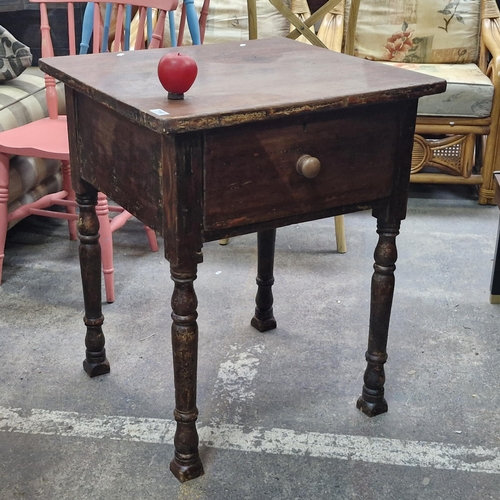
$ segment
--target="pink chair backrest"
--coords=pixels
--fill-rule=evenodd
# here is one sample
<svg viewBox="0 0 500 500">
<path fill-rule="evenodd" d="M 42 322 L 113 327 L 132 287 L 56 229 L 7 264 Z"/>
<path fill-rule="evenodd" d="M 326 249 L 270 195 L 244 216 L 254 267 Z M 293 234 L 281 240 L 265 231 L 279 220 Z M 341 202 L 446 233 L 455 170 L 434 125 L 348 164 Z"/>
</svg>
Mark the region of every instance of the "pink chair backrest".
<svg viewBox="0 0 500 500">
<path fill-rule="evenodd" d="M 127 0 L 126 2 L 118 0 L 109 0 L 105 2 L 94 2 L 93 38 L 92 53 L 100 52 L 103 27 L 100 4 L 112 3 L 116 5 L 116 20 L 115 37 L 112 48 L 113 51 L 121 50 L 123 38 L 125 11 L 125 6 L 130 5 L 137 8 L 140 17 L 134 50 L 145 49 L 144 28 L 146 24 L 146 12 L 148 7 L 158 9 L 158 18 L 148 48 L 157 48 L 163 45 L 163 36 L 167 11 L 175 10 L 178 5 L 178 0 Z M 40 4 L 41 53 L 42 57 L 54 57 L 54 50 L 50 30 L 48 11 L 50 7 L 42 0 L 30 0 L 30 2 Z M 77 50 L 74 3 L 83 3 L 64 0 L 51 0 L 49 5 L 54 4 L 62 4 L 67 6 L 68 30 L 68 41 L 69 55 L 76 56 Z M 58 103 L 55 78 L 45 74 L 47 104 L 50 118 L 56 119 L 58 115 Z"/>
</svg>

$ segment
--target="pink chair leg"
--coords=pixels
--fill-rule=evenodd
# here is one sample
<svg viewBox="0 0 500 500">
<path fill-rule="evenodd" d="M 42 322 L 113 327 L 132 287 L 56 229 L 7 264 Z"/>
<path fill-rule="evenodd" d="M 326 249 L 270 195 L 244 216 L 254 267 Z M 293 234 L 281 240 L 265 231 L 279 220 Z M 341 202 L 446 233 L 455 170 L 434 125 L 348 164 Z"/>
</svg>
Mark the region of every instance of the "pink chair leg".
<svg viewBox="0 0 500 500">
<path fill-rule="evenodd" d="M 200 33 L 200 38 L 201 44 L 203 44 L 205 35 L 207 19 L 208 16 L 210 0 L 204 0 L 204 3 L 201 10 L 199 19 Z"/>
<path fill-rule="evenodd" d="M 129 219 L 133 217 L 131 213 L 121 208 L 122 212 L 111 219 L 110 223 L 110 227 L 112 233 L 117 230 L 124 226 Z M 159 248 L 155 232 L 150 228 L 144 224 L 144 228 L 150 245 L 151 251 L 156 252 L 160 249 Z M 120 210 L 114 210 L 119 212 Z"/>
<path fill-rule="evenodd" d="M 8 201 L 9 179 L 9 159 L 6 155 L 0 154 L 0 285 L 2 280 L 2 275 L 5 245 L 8 225 Z"/>
<path fill-rule="evenodd" d="M 146 226 L 144 226 L 148 240 L 150 245 L 151 251 L 156 252 L 159 250 L 159 246 L 158 246 L 156 234 L 150 227 Z"/>
<path fill-rule="evenodd" d="M 110 225 L 109 213 L 107 197 L 103 193 L 99 192 L 98 195 L 98 201 L 96 211 L 100 225 L 99 232 L 100 235 L 99 240 L 101 248 L 101 253 L 102 265 L 106 295 L 106 299 L 109 304 L 115 301 L 114 286 L 113 248 L 112 233 Z"/>
<path fill-rule="evenodd" d="M 73 202 L 66 207 L 66 211 L 71 214 L 76 214 L 76 198 L 75 193 L 72 187 L 71 176 L 71 171 L 69 163 L 70 162 L 64 161 L 62 162 L 63 184 L 63 188 L 68 194 L 67 200 Z M 68 224 L 69 234 L 70 240 L 77 240 L 77 229 L 76 220 L 69 219 Z"/>
</svg>

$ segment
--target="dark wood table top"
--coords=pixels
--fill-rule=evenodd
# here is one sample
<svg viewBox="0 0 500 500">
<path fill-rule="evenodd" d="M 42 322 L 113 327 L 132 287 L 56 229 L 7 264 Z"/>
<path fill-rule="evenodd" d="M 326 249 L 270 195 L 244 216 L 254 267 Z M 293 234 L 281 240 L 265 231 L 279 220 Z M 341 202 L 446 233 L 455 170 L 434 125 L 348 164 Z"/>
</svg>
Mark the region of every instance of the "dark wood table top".
<svg viewBox="0 0 500 500">
<path fill-rule="evenodd" d="M 84 55 L 76 57 L 67 56 L 41 59 L 40 64 L 41 69 L 61 80 L 76 90 L 157 132 L 171 133 L 206 129 L 265 120 L 308 112 L 323 111 L 376 102 L 411 99 L 444 91 L 446 87 L 445 80 L 348 56 L 283 38 L 263 40 L 143 51 Z M 199 69 L 197 79 L 182 101 L 170 101 L 157 76 L 157 64 L 162 55 L 171 50 L 188 54 L 196 60 Z M 165 110 L 169 115 L 159 116 L 150 110 Z"/>
</svg>

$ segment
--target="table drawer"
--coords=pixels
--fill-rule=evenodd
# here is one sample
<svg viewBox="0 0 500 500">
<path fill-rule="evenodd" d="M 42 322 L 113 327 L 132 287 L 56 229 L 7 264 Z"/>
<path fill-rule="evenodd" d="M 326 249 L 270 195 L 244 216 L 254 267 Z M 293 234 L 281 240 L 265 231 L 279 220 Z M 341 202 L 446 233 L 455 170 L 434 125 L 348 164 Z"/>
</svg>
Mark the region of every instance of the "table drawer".
<svg viewBox="0 0 500 500">
<path fill-rule="evenodd" d="M 285 217 L 381 199 L 390 194 L 398 139 L 400 134 L 398 114 L 400 108 L 386 105 L 382 109 L 377 106 L 366 106 L 295 118 L 218 129 L 206 132 L 204 147 L 204 227 L 208 231 L 279 219 Z M 297 172 L 296 167 L 298 161 L 304 154 L 319 159 L 321 171 L 313 178 L 307 178 Z"/>
</svg>

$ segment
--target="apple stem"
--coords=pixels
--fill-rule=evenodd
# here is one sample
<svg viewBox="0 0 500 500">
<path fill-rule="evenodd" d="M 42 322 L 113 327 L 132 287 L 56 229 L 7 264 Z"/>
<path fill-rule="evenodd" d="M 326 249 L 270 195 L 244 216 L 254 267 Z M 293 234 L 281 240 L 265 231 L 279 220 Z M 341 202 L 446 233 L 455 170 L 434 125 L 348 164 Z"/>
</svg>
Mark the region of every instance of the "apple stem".
<svg viewBox="0 0 500 500">
<path fill-rule="evenodd" d="M 180 100 L 184 99 L 184 93 L 180 93 L 168 92 L 168 99 L 175 100 Z"/>
</svg>

